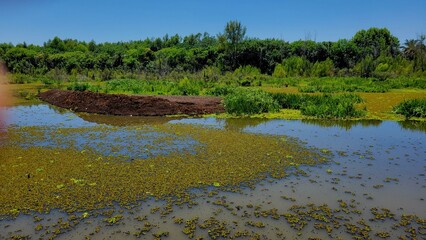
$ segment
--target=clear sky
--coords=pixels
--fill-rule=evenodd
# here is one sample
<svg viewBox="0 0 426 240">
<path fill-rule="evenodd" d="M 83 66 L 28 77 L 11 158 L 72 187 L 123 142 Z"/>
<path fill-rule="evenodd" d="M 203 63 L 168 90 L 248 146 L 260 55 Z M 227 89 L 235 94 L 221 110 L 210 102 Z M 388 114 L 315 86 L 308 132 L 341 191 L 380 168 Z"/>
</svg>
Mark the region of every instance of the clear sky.
<svg viewBox="0 0 426 240">
<path fill-rule="evenodd" d="M 418 34 L 426 34 L 426 0 L 268 0 L 123 0 L 0 0 L 0 42 L 41 44 L 55 36 L 87 41 L 106 42 L 137 40 L 154 37 L 163 37 L 166 33 L 170 35 L 178 34 L 182 36 L 192 33 L 205 32 L 215 35 L 223 31 L 225 24 L 230 20 L 237 20 L 247 27 L 247 36 L 261 38 L 279 38 L 290 42 L 301 39 L 310 39 L 318 41 L 335 41 L 342 38 L 350 38 L 359 30 L 374 27 L 387 27 L 402 43 L 407 39 L 417 38 Z"/>
</svg>

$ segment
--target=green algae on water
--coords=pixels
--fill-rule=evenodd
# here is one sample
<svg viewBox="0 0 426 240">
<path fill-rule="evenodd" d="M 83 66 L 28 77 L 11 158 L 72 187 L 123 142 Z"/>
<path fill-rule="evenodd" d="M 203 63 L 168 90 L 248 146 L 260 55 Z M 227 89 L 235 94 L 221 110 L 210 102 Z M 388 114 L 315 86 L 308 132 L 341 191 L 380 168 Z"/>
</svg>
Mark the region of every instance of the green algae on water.
<svg viewBox="0 0 426 240">
<path fill-rule="evenodd" d="M 95 140 L 100 136 L 107 136 L 114 128 L 102 126 L 94 128 L 60 128 L 47 133 L 38 127 L 10 128 L 8 136 L 8 144 L 0 145 L 0 181 L 3 185 L 0 191 L 0 216 L 16 216 L 20 213 L 37 212 L 46 213 L 53 209 L 58 209 L 71 213 L 76 211 L 83 212 L 109 207 L 116 203 L 122 206 L 131 206 L 146 198 L 185 197 L 188 190 L 207 186 L 228 189 L 233 189 L 243 186 L 248 186 L 267 177 L 281 178 L 287 175 L 288 168 L 296 164 L 313 165 L 325 162 L 327 158 L 319 150 L 307 148 L 294 139 L 263 135 L 180 124 L 166 124 L 147 129 L 146 127 L 125 129 L 139 133 L 153 132 L 164 134 L 156 141 L 174 144 L 176 139 L 193 139 L 196 143 L 192 150 L 170 151 L 165 154 L 150 155 L 146 158 L 134 158 L 129 161 L 123 161 L 130 158 L 124 154 L 101 155 L 98 150 L 104 145 L 102 140 L 95 144 L 85 145 L 83 150 L 78 148 L 69 136 L 85 134 L 90 139 Z M 149 145 L 139 145 L 146 135 L 140 134 L 140 140 L 128 142 L 131 146 L 117 144 L 112 146 L 111 152 L 122 152 L 123 148 L 139 148 L 149 152 L 156 147 L 156 142 Z M 34 143 L 54 139 L 54 143 L 48 146 L 38 145 L 19 145 L 28 138 Z M 101 135 L 91 135 L 92 130 L 101 131 Z"/>
</svg>

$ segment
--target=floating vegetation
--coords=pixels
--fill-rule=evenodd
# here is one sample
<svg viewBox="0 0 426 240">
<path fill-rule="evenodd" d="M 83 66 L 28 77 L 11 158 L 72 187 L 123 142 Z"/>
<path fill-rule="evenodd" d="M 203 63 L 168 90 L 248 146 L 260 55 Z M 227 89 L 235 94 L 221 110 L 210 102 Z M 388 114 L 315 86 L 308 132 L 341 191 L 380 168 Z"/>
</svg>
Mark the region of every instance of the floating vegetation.
<svg viewBox="0 0 426 240">
<path fill-rule="evenodd" d="M 184 193 L 188 190 L 205 186 L 213 186 L 230 189 L 244 185 L 248 186 L 269 176 L 280 178 L 287 175 L 286 170 L 291 164 L 305 164 L 312 165 L 325 162 L 326 158 L 320 151 L 306 148 L 296 141 L 287 138 L 285 142 L 277 137 L 214 129 L 207 129 L 191 125 L 168 124 L 146 129 L 133 129 L 135 133 L 117 137 L 115 128 L 103 127 L 90 128 L 61 128 L 54 131 L 48 128 L 28 127 L 10 129 L 8 144 L 0 146 L 0 167 L 2 187 L 0 191 L 0 215 L 16 216 L 20 213 L 38 212 L 43 213 L 55 208 L 71 213 L 76 211 L 83 212 L 107 207 L 116 202 L 123 206 L 135 205 L 140 200 L 151 197 L 162 198 L 169 196 L 177 198 L 186 197 Z M 189 139 L 191 143 L 191 150 L 171 151 L 147 157 L 127 156 L 132 149 L 145 149 L 149 152 L 156 143 L 163 141 L 170 145 L 183 144 Z M 112 147 L 111 151 L 119 154 L 104 155 L 99 153 L 98 148 L 102 149 L 106 145 Z M 117 140 L 111 139 L 106 143 L 97 140 L 99 136 L 106 136 L 111 133 Z M 72 138 L 78 135 L 86 136 L 87 140 L 82 144 Z M 157 134 L 161 136 L 152 142 L 144 140 Z M 156 150 L 161 153 L 161 146 Z"/>
</svg>

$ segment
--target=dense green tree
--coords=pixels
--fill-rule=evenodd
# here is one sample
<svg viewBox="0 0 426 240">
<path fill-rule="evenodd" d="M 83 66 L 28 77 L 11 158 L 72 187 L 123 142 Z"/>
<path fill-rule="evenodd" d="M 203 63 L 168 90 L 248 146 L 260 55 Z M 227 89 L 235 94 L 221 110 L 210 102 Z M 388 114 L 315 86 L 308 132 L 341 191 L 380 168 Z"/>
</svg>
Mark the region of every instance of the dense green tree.
<svg viewBox="0 0 426 240">
<path fill-rule="evenodd" d="M 402 48 L 404 57 L 414 62 L 414 71 L 425 71 L 426 69 L 426 46 L 425 42 L 426 38 L 426 35 L 420 35 L 418 39 L 406 40 L 405 44 Z"/>
<path fill-rule="evenodd" d="M 187 73 L 198 73 L 200 77 L 208 81 L 218 79 L 218 74 L 229 74 L 229 79 L 239 79 L 235 76 L 260 76 L 256 71 L 279 78 L 288 77 L 347 75 L 356 75 L 366 77 L 376 77 L 381 79 L 402 75 L 424 76 L 426 69 L 426 57 L 425 36 L 423 35 L 416 39 L 406 41 L 399 52 L 399 41 L 385 28 L 372 28 L 357 32 L 352 39 L 341 39 L 335 42 L 317 42 L 309 40 L 301 40 L 290 43 L 280 39 L 267 39 L 245 38 L 246 28 L 239 21 L 231 21 L 226 24 L 223 33 L 215 36 L 207 33 L 197 33 L 184 36 L 174 35 L 127 42 L 106 43 L 86 42 L 73 39 L 62 39 L 55 37 L 40 46 L 24 43 L 16 44 L 0 43 L 0 61 L 5 63 L 11 73 L 22 73 L 36 76 L 45 75 L 51 78 L 68 79 L 67 74 L 73 78 L 84 76 L 94 79 L 108 80 L 114 77 L 137 76 L 147 76 L 151 78 L 167 77 L 173 79 L 183 78 Z"/>
<path fill-rule="evenodd" d="M 364 58 L 369 55 L 374 59 L 378 58 L 382 54 L 393 56 L 397 55 L 399 51 L 399 39 L 393 36 L 387 28 L 371 28 L 367 30 L 362 30 L 357 32 L 352 39 L 354 43 L 359 49 L 361 56 L 359 57 Z"/>
<path fill-rule="evenodd" d="M 358 56 L 358 49 L 354 43 L 353 42 L 346 39 L 341 39 L 336 42 L 332 43 L 330 55 L 336 67 L 340 69 L 349 68 L 351 68 L 356 64 Z"/>
</svg>

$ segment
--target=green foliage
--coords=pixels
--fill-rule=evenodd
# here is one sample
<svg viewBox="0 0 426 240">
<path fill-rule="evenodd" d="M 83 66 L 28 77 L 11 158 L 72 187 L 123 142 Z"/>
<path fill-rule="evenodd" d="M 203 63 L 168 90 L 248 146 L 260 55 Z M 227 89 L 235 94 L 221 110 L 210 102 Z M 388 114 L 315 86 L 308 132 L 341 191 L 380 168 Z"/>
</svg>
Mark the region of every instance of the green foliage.
<svg viewBox="0 0 426 240">
<path fill-rule="evenodd" d="M 284 68 L 282 64 L 277 64 L 274 69 L 274 71 L 272 75 L 273 77 L 278 78 L 282 78 L 286 77 L 286 74 Z"/>
<path fill-rule="evenodd" d="M 225 53 L 225 59 L 228 58 L 229 60 L 230 68 L 231 70 L 237 68 L 237 61 L 239 50 L 240 44 L 244 39 L 246 32 L 247 28 L 240 23 L 242 22 L 236 21 L 230 21 L 226 24 L 222 38 L 226 39 L 225 48 L 226 52 Z"/>
<path fill-rule="evenodd" d="M 426 99 L 412 99 L 410 100 L 406 100 L 394 107 L 393 111 L 397 114 L 402 114 L 407 119 L 414 117 L 425 118 L 426 116 Z"/>
<path fill-rule="evenodd" d="M 363 116 L 364 112 L 356 109 L 354 105 L 363 101 L 358 95 L 350 94 L 346 94 L 332 95 L 328 94 L 320 95 L 294 94 L 288 94 L 278 93 L 273 95 L 273 97 L 282 108 L 295 109 L 300 109 L 302 114 L 309 116 L 312 116 L 320 118 L 345 118 L 358 117 Z"/>
<path fill-rule="evenodd" d="M 285 75 L 287 77 L 298 77 L 309 76 L 309 72 L 311 67 L 311 63 L 309 61 L 302 57 L 301 57 L 294 56 L 284 60 L 282 64 L 284 69 Z"/>
<path fill-rule="evenodd" d="M 247 65 L 249 66 L 241 66 L 235 70 L 233 74 L 235 78 L 237 78 L 240 86 L 261 86 L 261 85 L 260 81 L 254 81 L 256 80 L 260 80 L 263 78 L 260 72 L 260 70 L 254 67 Z"/>
<path fill-rule="evenodd" d="M 262 113 L 267 112 L 275 112 L 279 110 L 279 106 L 277 102 L 273 98 L 271 94 L 264 92 L 260 90 L 251 90 L 238 88 L 232 93 L 227 95 L 224 100 L 225 109 L 228 113 L 237 115 L 254 114 Z"/>
<path fill-rule="evenodd" d="M 375 64 L 372 57 L 369 55 L 368 55 L 357 64 L 354 68 L 357 73 L 362 77 L 367 77 L 367 78 L 372 76 L 373 72 L 375 69 Z"/>
<path fill-rule="evenodd" d="M 320 62 L 317 61 L 313 66 L 312 69 L 311 76 L 320 77 L 333 76 L 334 74 L 334 64 L 332 60 L 328 58 L 327 59 L 327 60 Z"/>
<path fill-rule="evenodd" d="M 378 81 L 374 78 L 345 77 L 347 78 L 313 78 L 308 80 L 307 86 L 299 87 L 299 91 L 307 93 L 320 92 L 326 93 L 345 92 L 387 92 L 391 88 L 390 81 Z M 396 82 L 393 87 L 397 87 Z"/>
<path fill-rule="evenodd" d="M 215 85 L 215 86 L 209 89 L 205 92 L 206 95 L 219 96 L 225 96 L 234 92 L 235 91 L 235 87 L 230 86 L 226 85 Z"/>
<path fill-rule="evenodd" d="M 357 32 L 352 39 L 354 43 L 360 50 L 361 56 L 363 57 L 372 56 L 374 60 L 382 54 L 391 56 L 395 56 L 398 52 L 399 46 L 399 39 L 392 35 L 388 29 L 384 28 L 371 28 L 367 30 L 362 30 Z"/>
<path fill-rule="evenodd" d="M 422 35 L 417 39 L 407 40 L 400 53 L 398 40 L 387 29 L 372 28 L 357 32 L 352 39 L 341 39 L 335 42 L 317 42 L 310 40 L 298 40 L 291 43 L 276 39 L 249 39 L 244 36 L 247 30 L 239 21 L 231 21 L 226 24 L 223 33 L 216 36 L 198 33 L 182 37 L 178 35 L 136 41 L 109 43 L 84 42 L 72 39 L 61 39 L 57 37 L 47 41 L 43 46 L 20 44 L 15 45 L 0 43 L 0 58 L 12 74 L 26 74 L 17 77 L 16 82 L 32 82 L 34 78 L 49 82 L 60 83 L 74 81 L 124 79 L 171 80 L 177 82 L 185 78 L 216 82 L 224 79 L 237 82 L 241 85 L 260 85 L 258 80 L 265 81 L 271 76 L 276 79 L 290 78 L 339 76 L 344 77 L 373 77 L 383 81 L 400 77 L 426 77 L 426 49 L 425 44 L 426 36 Z M 30 76 L 31 80 L 23 79 L 22 76 Z"/>
<path fill-rule="evenodd" d="M 179 81 L 178 86 L 177 88 L 178 92 L 173 92 L 173 95 L 199 95 L 200 92 L 202 88 L 202 85 L 198 83 L 200 83 L 200 81 L 191 81 L 187 78 L 185 76 L 185 78 Z"/>
<path fill-rule="evenodd" d="M 74 82 L 66 88 L 68 89 L 66 90 L 79 91 L 85 91 L 89 89 L 90 85 L 86 82 Z"/>
<path fill-rule="evenodd" d="M 355 44 L 353 42 L 346 39 L 341 39 L 336 42 L 332 43 L 331 49 L 330 56 L 334 63 L 337 68 L 342 69 L 348 69 L 353 67 L 359 57 L 359 50 Z"/>
<path fill-rule="evenodd" d="M 426 35 L 421 35 L 415 40 L 407 40 L 404 47 L 403 48 L 403 55 L 407 58 L 413 61 L 413 70 L 415 71 L 424 72 L 426 69 L 426 45 L 425 43 L 426 39 Z"/>
<path fill-rule="evenodd" d="M 361 99 L 356 95 L 349 94 L 337 95 L 332 95 L 324 94 L 326 95 L 317 96 L 308 104 L 301 106 L 301 113 L 308 116 L 314 116 L 320 118 L 342 118 L 359 117 L 364 115 L 363 111 L 355 109 L 354 104 L 361 102 Z"/>
<path fill-rule="evenodd" d="M 299 109 L 311 99 L 311 96 L 306 94 L 294 94 L 280 93 L 276 93 L 272 95 L 275 101 L 276 100 L 280 107 L 286 109 Z"/>
<path fill-rule="evenodd" d="M 244 38 L 247 29 L 238 21 L 229 21 L 226 25 L 225 27 L 224 34 L 228 42 L 233 46 L 236 44 L 240 43 Z"/>
<path fill-rule="evenodd" d="M 132 79 L 122 79 L 118 80 L 112 80 L 107 82 L 103 91 L 107 93 L 120 93 L 143 94 L 157 94 L 161 95 L 168 94 L 175 90 L 178 86 L 175 82 L 167 81 L 151 81 Z"/>
</svg>

